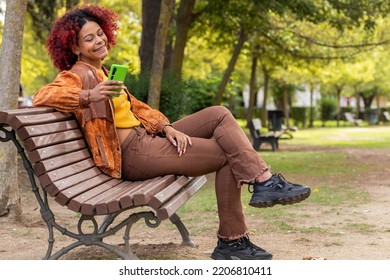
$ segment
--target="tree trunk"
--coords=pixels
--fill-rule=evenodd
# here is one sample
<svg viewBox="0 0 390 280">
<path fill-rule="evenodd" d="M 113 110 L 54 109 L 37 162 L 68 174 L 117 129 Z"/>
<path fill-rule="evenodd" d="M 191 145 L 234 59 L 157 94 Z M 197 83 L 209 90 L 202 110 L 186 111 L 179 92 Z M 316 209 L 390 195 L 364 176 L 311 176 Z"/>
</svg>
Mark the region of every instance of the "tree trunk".
<svg viewBox="0 0 390 280">
<path fill-rule="evenodd" d="M 257 91 L 258 90 L 256 86 L 256 81 L 257 73 L 256 75 L 257 65 L 258 56 L 257 52 L 254 52 L 252 58 L 251 76 L 250 81 L 249 98 L 247 114 L 246 119 L 248 125 L 252 120 L 254 112 L 255 100 L 255 99 Z"/>
<path fill-rule="evenodd" d="M 141 75 L 150 73 L 152 67 L 155 38 L 157 26 L 159 22 L 159 18 L 160 14 L 162 0 L 142 0 L 142 29 L 141 42 L 139 50 L 140 59 Z"/>
<path fill-rule="evenodd" d="M 245 43 L 247 37 L 245 34 L 243 29 L 241 29 L 239 33 L 239 37 L 236 45 L 235 45 L 233 53 L 231 59 L 225 72 L 222 80 L 219 85 L 217 93 L 215 98 L 214 105 L 220 105 L 222 102 L 224 93 L 227 85 L 229 81 L 231 75 L 233 71 L 238 58 L 244 43 Z"/>
<path fill-rule="evenodd" d="M 263 105 L 261 109 L 261 114 L 260 112 L 262 126 L 265 127 L 267 126 L 267 121 L 268 117 L 267 112 L 267 105 L 268 93 L 270 77 L 268 72 L 266 68 L 264 67 L 263 66 L 264 84 L 264 90 Z"/>
<path fill-rule="evenodd" d="M 153 62 L 152 66 L 150 83 L 148 95 L 148 103 L 152 108 L 159 109 L 161 91 L 161 87 L 163 72 L 165 51 L 166 44 L 170 19 L 174 9 L 175 0 L 163 0 L 161 4 L 161 11 L 158 26 L 156 32 L 154 48 L 153 57 Z"/>
<path fill-rule="evenodd" d="M 337 127 L 339 127 L 341 116 L 341 109 L 340 105 L 341 99 L 340 101 L 341 92 L 341 88 L 340 90 L 337 86 L 336 88 L 337 92 L 336 91 L 337 97 Z"/>
<path fill-rule="evenodd" d="M 25 15 L 28 0 L 6 0 L 6 7 L 5 18 L 0 59 L 0 101 L 0 109 L 12 109 L 17 108 L 20 86 L 21 64 L 21 58 L 23 39 L 23 35 Z M 18 185 L 17 158 L 16 150 L 10 142 L 0 144 L 0 216 L 6 216 L 17 221 L 21 219 L 21 214 L 20 195 Z"/>
<path fill-rule="evenodd" d="M 314 86 L 312 83 L 310 86 L 310 100 L 309 117 L 309 128 L 313 128 L 314 126 L 314 94 Z"/>
<path fill-rule="evenodd" d="M 195 4 L 195 0 L 181 0 L 177 16 L 176 24 L 177 26 L 176 31 L 175 42 L 172 54 L 170 66 L 170 71 L 173 75 L 179 79 L 181 79 L 182 69 L 184 58 L 184 54 L 185 48 L 187 41 L 189 28 L 193 20 L 193 14 L 192 14 Z"/>
<path fill-rule="evenodd" d="M 288 128 L 290 126 L 289 123 L 290 122 L 289 117 L 289 94 L 287 85 L 284 83 L 283 96 L 282 105 L 283 112 L 284 114 L 285 124 Z"/>
</svg>

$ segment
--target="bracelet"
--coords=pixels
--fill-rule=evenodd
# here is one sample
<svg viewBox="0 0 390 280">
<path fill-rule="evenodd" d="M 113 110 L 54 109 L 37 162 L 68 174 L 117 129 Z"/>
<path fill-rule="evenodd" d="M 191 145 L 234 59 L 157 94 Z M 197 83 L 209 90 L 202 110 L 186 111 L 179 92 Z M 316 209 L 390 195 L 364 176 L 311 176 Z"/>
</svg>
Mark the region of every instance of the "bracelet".
<svg viewBox="0 0 390 280">
<path fill-rule="evenodd" d="M 162 132 L 161 132 L 163 136 L 167 136 L 166 135 L 164 131 L 165 127 L 169 126 L 172 127 L 174 127 L 170 124 L 165 124 L 162 129 Z"/>
</svg>

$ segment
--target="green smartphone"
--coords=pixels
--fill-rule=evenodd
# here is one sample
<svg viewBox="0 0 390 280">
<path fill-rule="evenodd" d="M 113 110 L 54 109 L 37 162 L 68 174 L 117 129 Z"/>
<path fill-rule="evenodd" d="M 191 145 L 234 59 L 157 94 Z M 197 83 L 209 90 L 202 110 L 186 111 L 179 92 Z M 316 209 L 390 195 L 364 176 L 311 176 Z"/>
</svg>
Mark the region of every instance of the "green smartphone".
<svg viewBox="0 0 390 280">
<path fill-rule="evenodd" d="M 110 80 L 115 80 L 124 82 L 125 81 L 126 73 L 127 75 L 128 66 L 120 65 L 116 64 L 112 64 L 110 70 L 108 78 Z M 117 97 L 121 94 L 116 94 L 118 95 L 113 95 L 113 97 Z M 119 92 L 120 92 L 120 90 L 116 90 Z"/>
</svg>

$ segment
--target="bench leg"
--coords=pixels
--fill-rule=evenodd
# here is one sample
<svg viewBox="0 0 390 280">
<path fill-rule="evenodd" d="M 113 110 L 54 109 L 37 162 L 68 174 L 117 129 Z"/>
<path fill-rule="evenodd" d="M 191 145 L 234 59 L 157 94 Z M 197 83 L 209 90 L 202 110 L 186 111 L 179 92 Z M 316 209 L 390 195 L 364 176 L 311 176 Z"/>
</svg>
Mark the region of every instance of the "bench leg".
<svg viewBox="0 0 390 280">
<path fill-rule="evenodd" d="M 193 242 L 190 238 L 189 233 L 183 222 L 181 220 L 179 216 L 175 213 L 168 219 L 176 226 L 180 233 L 182 237 L 182 245 L 191 247 L 196 248 L 199 246 Z"/>
<path fill-rule="evenodd" d="M 261 143 L 260 139 L 256 138 L 253 140 L 253 148 L 257 151 L 259 150 Z"/>
</svg>

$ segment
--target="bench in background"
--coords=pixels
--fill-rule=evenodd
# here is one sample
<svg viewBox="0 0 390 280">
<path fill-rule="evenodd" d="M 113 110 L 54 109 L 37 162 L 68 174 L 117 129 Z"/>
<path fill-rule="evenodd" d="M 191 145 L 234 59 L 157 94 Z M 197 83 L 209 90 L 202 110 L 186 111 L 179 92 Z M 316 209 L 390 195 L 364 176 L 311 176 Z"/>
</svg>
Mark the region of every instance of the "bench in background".
<svg viewBox="0 0 390 280">
<path fill-rule="evenodd" d="M 360 126 L 360 124 L 361 124 L 363 120 L 361 119 L 355 118 L 354 114 L 350 112 L 345 112 L 344 114 L 345 120 L 349 123 L 351 123 L 355 125 L 356 126 Z"/>
<path fill-rule="evenodd" d="M 253 148 L 257 151 L 258 151 L 263 143 L 267 143 L 271 145 L 272 149 L 272 151 L 276 151 L 279 147 L 279 139 L 283 132 L 275 132 L 261 133 L 261 127 L 262 129 L 261 123 L 259 118 L 254 118 L 256 119 L 252 119 L 252 122 L 248 124 L 252 138 L 253 138 Z"/>
<path fill-rule="evenodd" d="M 142 218 L 147 225 L 154 228 L 160 225 L 161 221 L 169 219 L 177 228 L 181 235 L 183 245 L 196 247 L 195 243 L 190 239 L 188 230 L 175 212 L 203 186 L 206 181 L 205 176 L 193 177 L 180 176 L 175 174 L 134 182 L 111 178 L 105 174 L 96 166 L 77 122 L 72 114 L 59 112 L 51 108 L 40 107 L 34 108 L 10 110 L 0 112 L 0 141 L 4 142 L 13 141 L 22 159 L 29 176 L 33 192 L 39 204 L 42 217 L 48 227 L 48 247 L 44 259 L 57 259 L 73 249 L 82 245 L 88 246 L 95 245 L 102 247 L 116 254 L 123 259 L 137 259 L 136 255 L 131 252 L 129 242 L 129 236 L 132 225 Z M 72 211 L 80 213 L 77 224 L 77 229 L 69 230 L 57 223 L 54 212 L 50 208 L 48 197 Z M 59 250 L 53 254 L 54 234 L 55 230 L 73 239 L 73 243 Z M 124 249 L 105 242 L 106 238 L 116 234 L 120 229 L 125 229 L 124 240 Z M 93 227 L 88 233 L 84 233 L 84 228 Z M 36 180 L 40 182 L 40 189 L 37 185 Z"/>
</svg>

